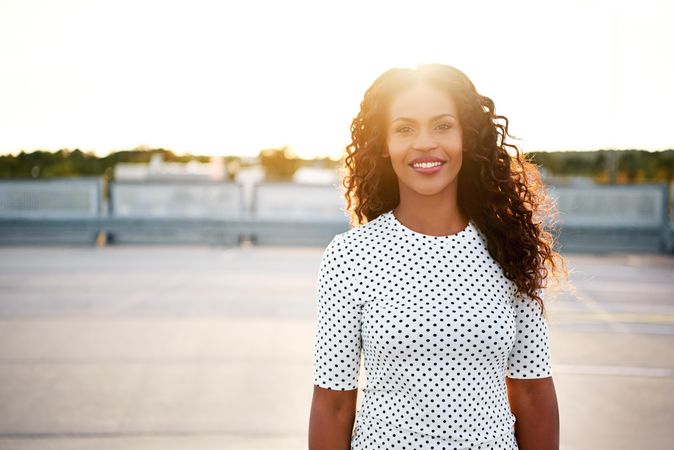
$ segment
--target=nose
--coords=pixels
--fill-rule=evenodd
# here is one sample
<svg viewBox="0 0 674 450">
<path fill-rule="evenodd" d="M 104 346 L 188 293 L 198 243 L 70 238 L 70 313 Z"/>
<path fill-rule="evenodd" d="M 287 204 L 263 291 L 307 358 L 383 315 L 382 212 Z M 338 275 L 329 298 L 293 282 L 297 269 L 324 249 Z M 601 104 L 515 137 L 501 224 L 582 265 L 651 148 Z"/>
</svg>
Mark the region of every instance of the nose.
<svg viewBox="0 0 674 450">
<path fill-rule="evenodd" d="M 412 145 L 415 150 L 430 150 L 436 148 L 438 144 L 428 133 L 422 132 L 418 136 L 415 140 Z"/>
</svg>

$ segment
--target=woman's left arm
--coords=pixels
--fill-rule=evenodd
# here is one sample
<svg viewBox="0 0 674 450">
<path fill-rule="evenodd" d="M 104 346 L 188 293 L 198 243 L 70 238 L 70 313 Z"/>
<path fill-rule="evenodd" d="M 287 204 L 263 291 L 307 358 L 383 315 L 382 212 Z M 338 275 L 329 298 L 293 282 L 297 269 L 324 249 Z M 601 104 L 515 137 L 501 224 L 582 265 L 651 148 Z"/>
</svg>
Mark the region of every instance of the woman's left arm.
<svg viewBox="0 0 674 450">
<path fill-rule="evenodd" d="M 528 379 L 519 379 L 506 377 L 507 392 L 511 410 L 516 417 L 515 428 L 515 433 L 518 444 L 519 450 L 559 450 L 559 415 L 556 394 L 552 376 L 544 378 Z"/>
</svg>

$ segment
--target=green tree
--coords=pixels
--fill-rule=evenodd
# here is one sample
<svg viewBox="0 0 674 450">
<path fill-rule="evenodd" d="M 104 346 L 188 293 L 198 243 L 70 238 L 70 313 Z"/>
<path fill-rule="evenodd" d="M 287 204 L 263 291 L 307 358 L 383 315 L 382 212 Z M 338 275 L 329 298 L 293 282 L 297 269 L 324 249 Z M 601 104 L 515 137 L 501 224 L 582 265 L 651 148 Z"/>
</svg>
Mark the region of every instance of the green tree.
<svg viewBox="0 0 674 450">
<path fill-rule="evenodd" d="M 281 148 L 275 148 L 262 150 L 259 154 L 259 160 L 265 172 L 265 179 L 269 181 L 288 181 L 292 180 L 294 174 L 301 164 L 301 160 L 291 155 L 288 145 Z"/>
</svg>

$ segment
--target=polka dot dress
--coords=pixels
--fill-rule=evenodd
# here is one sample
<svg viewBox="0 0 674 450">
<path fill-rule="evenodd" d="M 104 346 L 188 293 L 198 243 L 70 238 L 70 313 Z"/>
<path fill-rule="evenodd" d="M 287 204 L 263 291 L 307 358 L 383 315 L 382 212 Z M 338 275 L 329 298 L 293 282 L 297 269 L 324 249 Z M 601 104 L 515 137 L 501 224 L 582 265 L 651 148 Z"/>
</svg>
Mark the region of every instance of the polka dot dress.
<svg viewBox="0 0 674 450">
<path fill-rule="evenodd" d="M 351 450 L 401 450 L 518 449 L 514 434 L 515 415 L 511 414 L 504 377 L 527 379 L 551 377 L 547 324 L 536 301 L 515 291 L 516 285 L 505 277 L 500 266 L 488 253 L 485 236 L 472 221 L 461 232 L 446 236 L 432 236 L 416 232 L 406 227 L 389 211 L 367 223 L 335 236 L 322 254 L 317 285 L 317 317 L 314 348 L 314 385 L 333 390 L 362 389 L 362 404 L 358 410 L 351 440 Z M 362 353 L 366 380 L 363 386 L 358 386 Z"/>
</svg>

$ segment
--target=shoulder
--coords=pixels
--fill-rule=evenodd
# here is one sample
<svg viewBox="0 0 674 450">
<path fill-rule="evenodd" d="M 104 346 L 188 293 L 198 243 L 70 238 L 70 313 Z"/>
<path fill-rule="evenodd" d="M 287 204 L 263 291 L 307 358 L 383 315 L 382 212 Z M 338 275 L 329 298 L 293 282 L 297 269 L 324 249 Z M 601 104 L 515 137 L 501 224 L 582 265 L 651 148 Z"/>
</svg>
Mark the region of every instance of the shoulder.
<svg viewBox="0 0 674 450">
<path fill-rule="evenodd" d="M 373 244 L 381 239 L 385 239 L 387 230 L 385 221 L 385 217 L 383 214 L 366 223 L 352 228 L 335 236 L 335 238 L 339 237 L 345 247 L 356 248 Z"/>
<path fill-rule="evenodd" d="M 330 261 L 338 262 L 346 266 L 350 266 L 352 261 L 355 259 L 359 248 L 357 239 L 348 231 L 334 235 L 334 236 L 325 249 L 322 257 Z"/>
<path fill-rule="evenodd" d="M 349 230 L 335 235 L 324 249 L 322 259 L 324 264 L 328 264 L 332 265 L 337 264 L 348 270 L 355 260 L 358 252 L 358 246 Z"/>
<path fill-rule="evenodd" d="M 361 274 L 367 271 L 374 256 L 380 253 L 379 249 L 380 245 L 386 238 L 384 226 L 381 216 L 367 223 L 350 229 L 341 233 L 335 235 L 325 249 L 323 258 L 325 263 L 329 265 L 339 265 L 340 269 L 350 274 L 354 277 L 360 280 L 362 276 Z"/>
<path fill-rule="evenodd" d="M 519 291 L 516 285 L 514 285 L 511 301 L 512 305 L 518 315 L 523 315 L 544 316 L 543 309 L 541 303 L 526 293 Z M 539 297 L 543 303 L 546 297 L 544 288 L 540 287 L 534 290 Z"/>
</svg>

